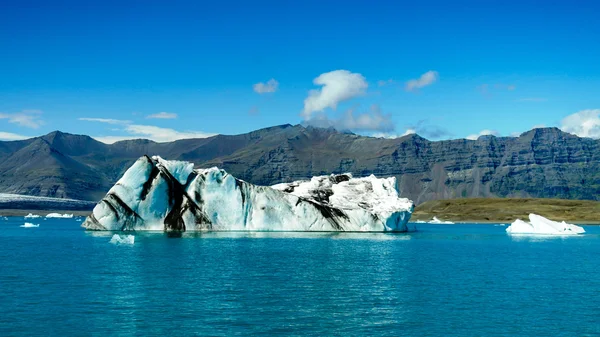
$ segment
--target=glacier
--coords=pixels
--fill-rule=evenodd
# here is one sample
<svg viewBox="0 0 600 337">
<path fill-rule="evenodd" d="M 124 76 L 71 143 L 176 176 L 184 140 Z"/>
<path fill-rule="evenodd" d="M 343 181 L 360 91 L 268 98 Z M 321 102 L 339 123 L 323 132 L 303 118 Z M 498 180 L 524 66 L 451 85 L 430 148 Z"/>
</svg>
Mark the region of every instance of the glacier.
<svg viewBox="0 0 600 337">
<path fill-rule="evenodd" d="M 373 175 L 362 178 L 353 178 L 351 174 L 321 176 L 306 180 L 270 186 L 258 186 L 234 177 L 223 170 L 215 167 L 206 169 L 194 169 L 193 163 L 165 160 L 157 156 L 151 157 L 143 156 L 132 165 L 94 208 L 91 215 L 87 217 L 81 226 L 89 230 L 131 231 L 136 230 L 182 231 L 190 230 L 241 231 L 372 231 L 383 232 L 392 231 L 403 232 L 411 230 L 408 223 L 414 208 L 413 202 L 398 196 L 395 178 L 377 178 Z"/>
<path fill-rule="evenodd" d="M 579 226 L 562 222 L 556 222 L 535 214 L 530 214 L 529 217 L 530 222 L 526 222 L 520 219 L 518 219 L 505 229 L 508 234 L 531 234 L 554 235 L 573 235 L 585 233 L 585 230 Z"/>
</svg>

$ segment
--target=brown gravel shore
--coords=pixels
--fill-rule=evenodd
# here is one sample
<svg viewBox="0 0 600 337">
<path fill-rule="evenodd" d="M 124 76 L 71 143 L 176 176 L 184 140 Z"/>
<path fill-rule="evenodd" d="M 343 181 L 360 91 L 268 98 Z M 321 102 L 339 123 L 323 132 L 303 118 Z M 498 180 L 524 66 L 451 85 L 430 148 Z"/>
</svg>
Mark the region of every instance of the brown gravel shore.
<svg viewBox="0 0 600 337">
<path fill-rule="evenodd" d="M 592 201 L 553 199 L 507 198 L 475 198 L 471 199 L 458 199 L 429 201 L 417 206 L 410 221 L 430 221 L 434 216 L 441 220 L 447 220 L 458 223 L 502 223 L 509 224 L 518 219 L 527 220 L 530 213 L 534 213 L 555 221 L 564 221 L 579 224 L 600 224 L 600 202 Z"/>
</svg>

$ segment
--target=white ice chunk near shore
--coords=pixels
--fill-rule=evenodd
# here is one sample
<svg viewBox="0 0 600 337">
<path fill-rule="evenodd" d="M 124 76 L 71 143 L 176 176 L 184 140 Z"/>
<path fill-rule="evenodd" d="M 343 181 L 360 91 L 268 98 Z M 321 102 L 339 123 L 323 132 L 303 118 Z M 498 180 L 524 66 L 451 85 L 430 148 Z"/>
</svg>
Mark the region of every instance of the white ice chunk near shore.
<svg viewBox="0 0 600 337">
<path fill-rule="evenodd" d="M 430 223 L 428 224 L 454 224 L 454 222 L 450 221 L 443 221 L 434 216 L 432 220 L 428 222 Z"/>
<path fill-rule="evenodd" d="M 553 235 L 573 235 L 585 233 L 585 230 L 581 227 L 576 225 L 565 223 L 564 221 L 560 222 L 553 221 L 535 214 L 530 214 L 529 217 L 530 222 L 526 222 L 522 220 L 518 219 L 505 229 L 508 234 L 530 234 Z"/>
<path fill-rule="evenodd" d="M 29 214 L 24 216 L 25 219 L 37 218 L 41 218 L 41 215 L 38 215 L 30 213 Z"/>
<path fill-rule="evenodd" d="M 22 225 L 19 227 L 26 228 L 35 228 L 39 227 L 39 224 L 27 223 L 27 222 Z"/>
<path fill-rule="evenodd" d="M 398 196 L 395 178 L 378 179 L 374 176 L 355 178 L 348 174 L 315 177 L 310 180 L 276 185 L 272 187 L 254 185 L 237 178 L 215 167 L 207 169 L 193 169 L 193 164 L 180 161 L 168 161 L 156 156 L 152 158 L 145 156 L 136 161 L 110 190 L 82 225 L 87 230 L 164 230 L 168 231 L 197 230 L 305 231 L 408 231 L 407 223 L 414 208 L 412 201 Z"/>
<path fill-rule="evenodd" d="M 133 245 L 135 241 L 135 237 L 132 235 L 122 235 L 114 234 L 109 242 L 109 243 L 116 244 L 126 244 Z"/>
<path fill-rule="evenodd" d="M 45 216 L 47 218 L 73 218 L 73 214 L 66 214 L 54 213 L 50 213 Z"/>
</svg>

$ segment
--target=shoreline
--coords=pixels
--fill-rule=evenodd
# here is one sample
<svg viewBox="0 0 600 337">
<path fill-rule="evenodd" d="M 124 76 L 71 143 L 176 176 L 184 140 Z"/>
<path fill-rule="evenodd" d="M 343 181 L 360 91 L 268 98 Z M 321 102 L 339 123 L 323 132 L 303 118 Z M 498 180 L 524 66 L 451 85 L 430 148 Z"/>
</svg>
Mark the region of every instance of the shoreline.
<svg viewBox="0 0 600 337">
<path fill-rule="evenodd" d="M 24 217 L 30 213 L 35 215 L 39 215 L 43 218 L 48 214 L 52 213 L 69 214 L 73 214 L 74 217 L 81 216 L 86 216 L 86 217 L 92 213 L 92 211 L 88 211 L 60 210 L 44 210 L 36 209 L 32 210 L 22 209 L 0 209 L 0 216 L 4 217 Z"/>
<path fill-rule="evenodd" d="M 88 217 L 93 211 L 82 211 L 60 210 L 43 210 L 5 209 L 0 209 L 0 217 L 23 217 L 30 213 L 41 216 L 43 218 L 50 213 L 71 214 L 75 217 L 81 216 Z M 467 219 L 469 220 L 461 219 L 454 220 L 451 218 L 442 217 L 444 221 L 451 221 L 455 224 L 444 224 L 446 223 L 436 224 L 428 223 L 429 219 L 423 219 L 422 215 L 410 219 L 409 223 L 420 225 L 448 225 L 448 226 L 464 224 L 504 224 L 508 226 L 517 219 L 516 218 L 512 220 L 502 219 L 495 220 L 491 219 Z M 579 225 L 584 225 L 595 226 L 600 225 L 600 220 L 593 221 L 584 219 L 579 220 L 564 220 L 568 223 Z M 416 221 L 427 221 L 423 223 L 419 223 Z M 525 218 L 520 218 L 523 220 L 528 220 Z M 561 219 L 557 221 L 563 221 Z"/>
</svg>

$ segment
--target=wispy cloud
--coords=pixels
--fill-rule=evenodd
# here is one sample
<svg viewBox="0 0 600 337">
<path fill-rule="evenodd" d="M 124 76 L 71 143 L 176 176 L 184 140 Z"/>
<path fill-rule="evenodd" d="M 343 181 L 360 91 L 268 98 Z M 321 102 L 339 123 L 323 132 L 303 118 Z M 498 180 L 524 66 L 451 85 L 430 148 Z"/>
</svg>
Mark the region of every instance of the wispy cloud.
<svg viewBox="0 0 600 337">
<path fill-rule="evenodd" d="M 581 137 L 600 138 L 600 109 L 590 109 L 577 112 L 566 117 L 561 121 L 560 126 L 561 130 Z"/>
<path fill-rule="evenodd" d="M 17 124 L 17 125 L 25 127 L 37 129 L 44 124 L 43 120 L 41 118 L 42 111 L 38 110 L 25 110 L 15 113 L 0 113 L 0 119 L 7 119 L 9 123 Z"/>
<path fill-rule="evenodd" d="M 33 137 L 27 136 L 6 132 L 0 132 L 0 140 L 8 140 L 6 141 L 20 140 L 32 138 Z"/>
<path fill-rule="evenodd" d="M 422 119 L 424 120 L 420 120 L 415 124 L 408 126 L 406 131 L 402 136 L 415 133 L 425 138 L 432 140 L 447 139 L 454 135 L 446 129 L 440 126 L 433 124 L 427 119 Z"/>
<path fill-rule="evenodd" d="M 148 119 L 175 119 L 179 116 L 175 113 L 163 112 L 158 112 L 160 113 L 152 114 L 145 117 Z"/>
<path fill-rule="evenodd" d="M 279 82 L 273 78 L 266 82 L 267 83 L 260 82 L 253 85 L 253 90 L 257 93 L 259 94 L 272 93 L 276 92 L 278 90 Z"/>
<path fill-rule="evenodd" d="M 416 91 L 416 90 L 433 84 L 438 81 L 439 77 L 438 72 L 430 70 L 423 74 L 418 78 L 407 81 L 405 87 L 406 91 Z"/>
<path fill-rule="evenodd" d="M 122 128 L 116 129 L 111 129 L 111 131 L 123 132 L 127 134 L 123 135 L 109 136 L 92 136 L 93 138 L 105 143 L 110 144 L 119 141 L 137 139 L 147 139 L 159 142 L 168 142 L 181 139 L 204 138 L 212 136 L 216 134 L 197 131 L 178 131 L 170 128 L 166 128 L 150 125 L 131 124 L 133 122 L 126 120 L 122 120 L 99 118 L 79 118 L 79 120 L 117 125 L 122 125 Z"/>
<path fill-rule="evenodd" d="M 252 106 L 248 112 L 249 115 L 252 116 L 258 116 L 260 114 L 260 110 L 257 106 L 253 106 L 253 108 Z"/>
<path fill-rule="evenodd" d="M 548 100 L 546 98 L 534 97 L 527 97 L 529 98 L 525 98 L 517 99 L 516 102 L 544 102 Z"/>
<path fill-rule="evenodd" d="M 499 134 L 497 131 L 493 130 L 485 129 L 476 134 L 472 134 L 466 137 L 466 139 L 471 140 L 477 140 L 479 137 L 484 136 L 492 135 L 494 136 L 498 136 Z"/>
<path fill-rule="evenodd" d="M 335 110 L 339 103 L 364 94 L 369 86 L 366 80 L 360 73 L 353 73 L 347 70 L 336 70 L 327 73 L 323 73 L 313 80 L 314 84 L 323 88 L 310 90 L 307 97 L 304 101 L 304 107 L 302 115 L 306 121 L 310 120 L 314 112 L 321 112 L 328 108 Z"/>
<path fill-rule="evenodd" d="M 103 118 L 78 118 L 78 120 L 83 121 L 95 122 L 111 124 L 115 125 L 122 124 L 129 124 L 133 122 L 129 120 L 127 120 L 109 119 Z"/>
</svg>

